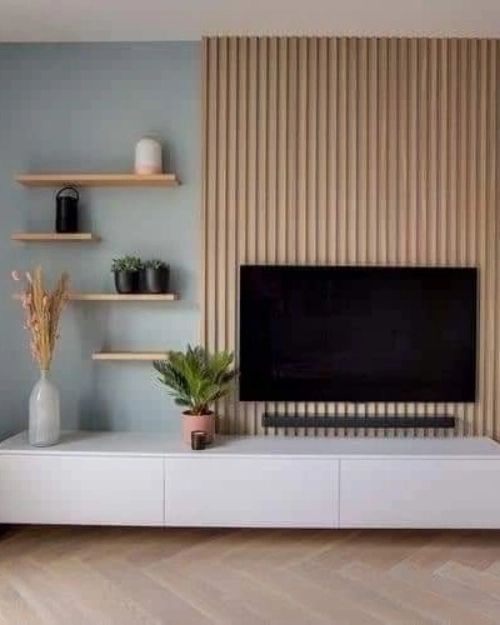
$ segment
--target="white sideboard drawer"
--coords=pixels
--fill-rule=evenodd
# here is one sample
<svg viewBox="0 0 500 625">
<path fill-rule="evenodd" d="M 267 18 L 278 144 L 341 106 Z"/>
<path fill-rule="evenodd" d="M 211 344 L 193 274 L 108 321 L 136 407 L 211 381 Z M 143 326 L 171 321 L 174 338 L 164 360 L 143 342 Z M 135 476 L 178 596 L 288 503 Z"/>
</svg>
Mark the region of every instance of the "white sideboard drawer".
<svg viewBox="0 0 500 625">
<path fill-rule="evenodd" d="M 5 455 L 0 458 L 0 523 L 28 523 L 136 525 L 150 525 L 161 526 L 163 522 L 163 462 L 161 458 L 42 455 Z"/>
<path fill-rule="evenodd" d="M 254 457 L 250 458 L 216 458 L 208 456 L 201 458 L 167 458 L 165 462 L 165 524 L 172 526 L 288 527 L 306 528 L 325 527 L 333 528 L 338 526 L 338 461 L 327 459 Z"/>
<path fill-rule="evenodd" d="M 498 492 L 500 481 L 500 460 L 488 459 L 365 459 L 341 461 L 340 527 L 451 528 L 500 528 L 500 499 Z"/>
</svg>

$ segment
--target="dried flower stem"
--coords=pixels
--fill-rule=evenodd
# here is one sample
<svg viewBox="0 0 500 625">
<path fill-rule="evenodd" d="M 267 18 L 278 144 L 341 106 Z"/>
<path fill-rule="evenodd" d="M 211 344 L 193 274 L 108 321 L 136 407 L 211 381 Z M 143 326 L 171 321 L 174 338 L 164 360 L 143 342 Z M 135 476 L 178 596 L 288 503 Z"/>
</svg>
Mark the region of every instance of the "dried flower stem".
<svg viewBox="0 0 500 625">
<path fill-rule="evenodd" d="M 63 273 L 58 280 L 55 288 L 51 291 L 45 288 L 42 268 L 38 266 L 32 274 L 26 273 L 26 284 L 25 289 L 21 296 L 22 305 L 25 312 L 25 328 L 30 331 L 30 346 L 33 359 L 38 363 L 40 370 L 49 370 L 51 365 L 58 336 L 58 329 L 60 317 L 68 299 L 69 278 L 67 273 Z M 18 272 L 12 272 L 13 280 L 20 280 Z"/>
</svg>

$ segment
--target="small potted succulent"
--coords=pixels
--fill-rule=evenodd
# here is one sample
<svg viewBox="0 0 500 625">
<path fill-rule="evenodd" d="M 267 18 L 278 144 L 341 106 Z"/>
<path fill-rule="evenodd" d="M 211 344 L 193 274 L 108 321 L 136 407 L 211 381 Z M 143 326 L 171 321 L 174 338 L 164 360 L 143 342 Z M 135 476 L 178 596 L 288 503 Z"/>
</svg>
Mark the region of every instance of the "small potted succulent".
<svg viewBox="0 0 500 625">
<path fill-rule="evenodd" d="M 136 256 L 124 256 L 124 257 L 113 259 L 111 270 L 114 273 L 115 287 L 118 293 L 125 294 L 135 293 L 139 291 L 139 277 L 142 266 L 142 262 L 140 258 Z"/>
<path fill-rule="evenodd" d="M 153 259 L 145 262 L 142 267 L 141 271 L 140 286 L 141 292 L 151 294 L 167 293 L 169 286 L 169 265 L 158 259 Z"/>
<path fill-rule="evenodd" d="M 215 434 L 215 415 L 211 408 L 213 404 L 228 394 L 238 373 L 233 367 L 234 353 L 223 351 L 212 355 L 204 348 L 200 346 L 194 347 L 188 346 L 186 352 L 169 352 L 167 360 L 155 361 L 153 365 L 155 370 L 160 374 L 158 378 L 159 382 L 167 387 L 176 404 L 186 409 L 183 413 L 183 440 L 186 444 L 190 444 L 192 431 L 204 431 L 207 435 L 208 442 L 212 442 Z"/>
</svg>

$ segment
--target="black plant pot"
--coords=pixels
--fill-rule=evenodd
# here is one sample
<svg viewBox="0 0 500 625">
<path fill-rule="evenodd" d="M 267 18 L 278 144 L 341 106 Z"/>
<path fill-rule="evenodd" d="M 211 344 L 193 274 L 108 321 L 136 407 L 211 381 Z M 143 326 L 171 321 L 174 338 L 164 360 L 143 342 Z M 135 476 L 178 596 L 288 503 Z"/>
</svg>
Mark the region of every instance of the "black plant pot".
<svg viewBox="0 0 500 625">
<path fill-rule="evenodd" d="M 133 271 L 121 270 L 114 272 L 115 285 L 116 291 L 120 294 L 124 294 L 137 293 L 139 290 L 139 271 Z"/>
<path fill-rule="evenodd" d="M 141 271 L 140 286 L 141 292 L 151 294 L 167 293 L 169 288 L 169 266 L 156 269 L 154 268 L 146 268 Z"/>
</svg>

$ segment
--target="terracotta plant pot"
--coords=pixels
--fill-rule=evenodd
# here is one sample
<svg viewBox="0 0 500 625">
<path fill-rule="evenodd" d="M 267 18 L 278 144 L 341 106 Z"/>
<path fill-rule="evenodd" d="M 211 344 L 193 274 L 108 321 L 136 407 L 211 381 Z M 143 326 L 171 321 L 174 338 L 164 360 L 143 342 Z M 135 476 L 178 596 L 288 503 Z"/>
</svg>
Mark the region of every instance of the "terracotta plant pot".
<svg viewBox="0 0 500 625">
<path fill-rule="evenodd" d="M 194 431 L 203 431 L 207 433 L 207 442 L 212 444 L 215 434 L 215 417 L 213 412 L 207 415 L 192 415 L 185 411 L 182 418 L 183 422 L 183 442 L 188 445 L 191 445 L 191 433 Z"/>
</svg>

